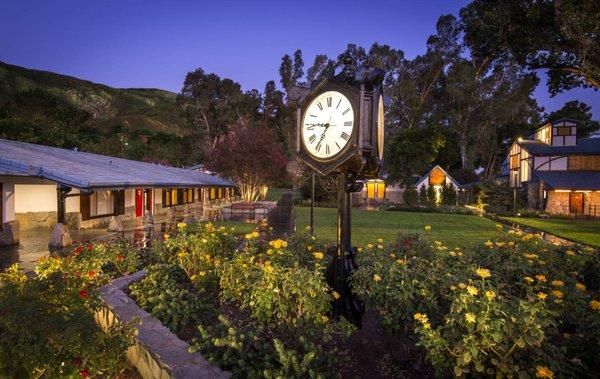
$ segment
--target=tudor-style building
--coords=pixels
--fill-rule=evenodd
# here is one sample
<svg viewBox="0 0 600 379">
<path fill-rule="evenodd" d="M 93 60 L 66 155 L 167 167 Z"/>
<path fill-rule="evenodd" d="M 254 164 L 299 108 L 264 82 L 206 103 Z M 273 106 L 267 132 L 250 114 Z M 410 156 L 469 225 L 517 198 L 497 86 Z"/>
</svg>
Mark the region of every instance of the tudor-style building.
<svg viewBox="0 0 600 379">
<path fill-rule="evenodd" d="M 197 170 L 179 168 L 27 143 L 0 139 L 0 245 L 19 243 L 19 231 L 38 228 L 52 228 L 58 223 L 66 225 L 72 229 L 83 229 L 107 226 L 111 220 L 126 221 L 153 222 L 155 216 L 197 212 L 213 206 L 232 202 L 236 197 L 235 184 L 229 180 Z"/>
<path fill-rule="evenodd" d="M 504 171 L 508 175 L 510 186 L 526 194 L 528 207 L 558 214 L 580 214 L 600 216 L 600 138 L 577 138 L 577 121 L 569 119 L 560 119 L 543 125 L 526 139 L 519 138 L 514 142 L 509 150 Z"/>
</svg>

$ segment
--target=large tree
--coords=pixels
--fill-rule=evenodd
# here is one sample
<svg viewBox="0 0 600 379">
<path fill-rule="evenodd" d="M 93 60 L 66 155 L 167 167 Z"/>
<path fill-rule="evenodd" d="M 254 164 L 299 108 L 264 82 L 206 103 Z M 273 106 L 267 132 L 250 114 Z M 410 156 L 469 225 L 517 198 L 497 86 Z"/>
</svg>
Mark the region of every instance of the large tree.
<svg viewBox="0 0 600 379">
<path fill-rule="evenodd" d="M 235 125 L 229 126 L 229 131 L 218 138 L 214 146 L 210 151 L 206 164 L 208 168 L 234 180 L 239 188 L 242 198 L 246 202 L 251 202 L 256 200 L 262 187 L 275 183 L 279 183 L 285 180 L 287 160 L 284 153 L 283 147 L 271 130 L 260 123 L 252 123 L 246 126 Z"/>
<path fill-rule="evenodd" d="M 483 62 L 515 60 L 530 69 L 548 69 L 548 89 L 553 95 L 564 90 L 580 86 L 600 88 L 600 2 L 596 0 L 502 0 L 475 0 L 460 11 L 466 33 L 464 41 L 478 60 Z"/>
</svg>

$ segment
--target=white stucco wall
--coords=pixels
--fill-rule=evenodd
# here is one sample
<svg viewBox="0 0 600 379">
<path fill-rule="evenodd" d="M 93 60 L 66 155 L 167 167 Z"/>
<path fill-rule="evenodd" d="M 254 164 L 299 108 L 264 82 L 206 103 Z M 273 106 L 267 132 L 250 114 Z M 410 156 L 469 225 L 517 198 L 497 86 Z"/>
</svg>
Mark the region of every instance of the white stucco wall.
<svg viewBox="0 0 600 379">
<path fill-rule="evenodd" d="M 135 206 L 135 189 L 125 189 L 125 206 L 126 208 Z"/>
<path fill-rule="evenodd" d="M 15 184 L 15 213 L 42 212 L 57 211 L 57 198 L 56 185 L 48 184 Z"/>
</svg>

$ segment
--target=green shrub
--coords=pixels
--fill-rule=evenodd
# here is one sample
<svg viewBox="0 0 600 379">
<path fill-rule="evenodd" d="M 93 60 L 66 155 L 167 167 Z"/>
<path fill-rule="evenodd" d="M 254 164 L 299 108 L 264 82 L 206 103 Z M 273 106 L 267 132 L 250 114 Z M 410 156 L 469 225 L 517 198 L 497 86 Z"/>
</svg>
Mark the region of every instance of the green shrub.
<svg viewBox="0 0 600 379">
<path fill-rule="evenodd" d="M 428 194 L 428 190 L 429 189 L 422 185 L 418 192 L 419 196 L 419 204 L 423 206 L 430 206 L 435 204 L 435 202 L 431 202 L 429 197 Z"/>
<path fill-rule="evenodd" d="M 101 376 L 112 376 L 123 372 L 127 367 L 124 351 L 133 343 L 133 330 L 129 325 L 118 323 L 103 331 L 94 319 L 94 312 L 99 310 L 101 304 L 94 282 L 95 278 L 68 271 L 55 260 L 53 271 L 47 270 L 43 275 L 30 278 L 19 272 L 17 264 L 0 274 L 0 377 L 60 377 L 96 375 Z"/>
<path fill-rule="evenodd" d="M 410 206 L 414 206 L 418 204 L 419 200 L 419 194 L 414 187 L 410 187 L 405 190 L 404 195 L 404 203 Z"/>
<path fill-rule="evenodd" d="M 164 264 L 158 264 L 147 268 L 147 274 L 140 281 L 132 283 L 129 288 L 130 294 L 139 306 L 158 318 L 166 326 L 175 332 L 179 332 L 200 322 L 203 318 L 215 316 L 215 305 L 205 301 L 196 294 L 184 271 L 176 265 Z"/>
<path fill-rule="evenodd" d="M 457 192 L 453 185 L 451 183 L 447 183 L 442 187 L 441 192 L 441 204 L 444 205 L 456 205 L 457 203 Z"/>
</svg>

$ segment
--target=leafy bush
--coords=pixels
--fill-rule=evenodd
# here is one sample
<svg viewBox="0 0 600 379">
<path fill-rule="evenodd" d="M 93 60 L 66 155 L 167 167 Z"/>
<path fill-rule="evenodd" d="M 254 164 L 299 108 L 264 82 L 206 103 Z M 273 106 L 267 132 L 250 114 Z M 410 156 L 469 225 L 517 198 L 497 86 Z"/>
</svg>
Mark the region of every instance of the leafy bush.
<svg viewBox="0 0 600 379">
<path fill-rule="evenodd" d="M 13 377 L 65 377 L 78 375 L 85 376 L 91 375 L 110 376 L 119 374 L 126 368 L 125 351 L 133 341 L 133 330 L 129 325 L 117 323 L 104 332 L 95 321 L 94 313 L 102 306 L 96 289 L 97 276 L 89 271 L 83 275 L 71 270 L 58 259 L 50 259 L 42 263 L 46 266 L 37 277 L 30 278 L 19 272 L 17 264 L 12 266 L 0 275 L 0 376 Z"/>
<path fill-rule="evenodd" d="M 202 299 L 192 290 L 192 286 L 183 270 L 176 265 L 164 264 L 158 264 L 147 268 L 147 275 L 139 281 L 131 284 L 129 288 L 130 294 L 139 306 L 148 311 L 154 316 L 160 319 L 162 323 L 174 331 L 179 332 L 200 322 L 202 318 L 209 317 L 215 313 L 214 306 Z"/>
<path fill-rule="evenodd" d="M 421 186 L 419 190 L 419 204 L 423 206 L 430 206 L 435 204 L 435 202 L 431 202 L 428 195 L 428 190 L 425 186 Z"/>
<path fill-rule="evenodd" d="M 419 194 L 414 187 L 410 187 L 405 190 L 404 195 L 404 203 L 410 206 L 414 206 L 418 204 L 419 200 Z"/>
<path fill-rule="evenodd" d="M 444 205 L 456 205 L 457 203 L 457 192 L 453 185 L 451 183 L 447 183 L 442 187 L 441 192 L 441 204 Z"/>
<path fill-rule="evenodd" d="M 359 267 L 351 279 L 353 288 L 377 314 L 390 333 L 406 333 L 414 326 L 431 362 L 441 375 L 452 371 L 456 374 L 510 376 L 550 375 L 588 377 L 598 368 L 597 358 L 600 354 L 600 304 L 597 291 L 600 260 L 595 249 L 549 245 L 535 235 L 511 231 L 506 235 L 498 224 L 499 237 L 470 250 L 449 249 L 439 241 L 429 246 L 414 236 L 404 236 L 389 248 L 369 246 L 356 256 Z"/>
</svg>

